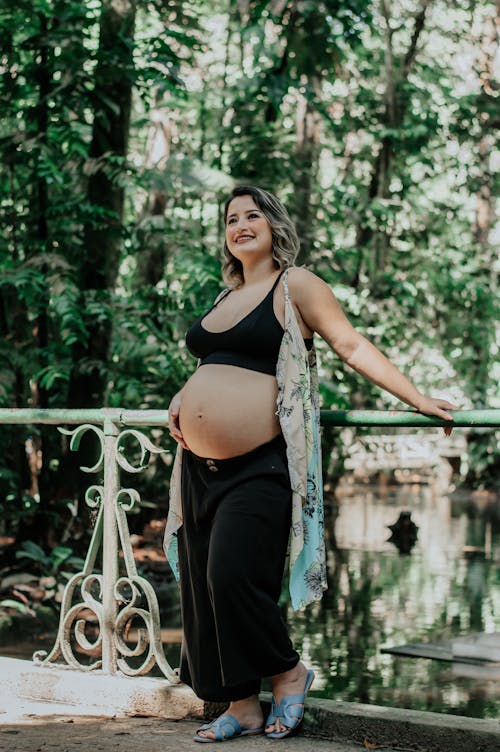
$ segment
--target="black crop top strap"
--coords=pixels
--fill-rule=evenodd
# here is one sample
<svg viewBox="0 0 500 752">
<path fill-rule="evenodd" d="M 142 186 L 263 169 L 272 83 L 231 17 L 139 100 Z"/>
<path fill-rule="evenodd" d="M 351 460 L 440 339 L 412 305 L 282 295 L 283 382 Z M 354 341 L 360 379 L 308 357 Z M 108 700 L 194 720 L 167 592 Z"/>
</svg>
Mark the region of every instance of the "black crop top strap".
<svg viewBox="0 0 500 752">
<path fill-rule="evenodd" d="M 211 308 L 204 315 L 203 313 L 203 318 L 212 310 L 224 299 L 229 295 L 232 290 L 229 288 L 225 288 L 227 289 L 222 290 L 216 298 Z"/>
<path fill-rule="evenodd" d="M 277 277 L 269 291 L 261 302 L 237 323 L 228 329 L 220 332 L 211 332 L 203 327 L 202 321 L 232 290 L 225 290 L 218 296 L 213 306 L 190 327 L 185 337 L 186 345 L 191 353 L 200 359 L 200 365 L 209 364 L 220 364 L 236 366 L 275 376 L 278 356 L 284 331 L 274 312 L 274 292 L 283 273 L 283 270 Z M 306 346 L 312 346 L 312 340 L 306 340 Z"/>
<path fill-rule="evenodd" d="M 283 270 L 285 269 L 281 270 L 276 279 L 275 282 L 274 282 L 269 294 L 273 293 L 277 286 L 285 270 Z"/>
</svg>

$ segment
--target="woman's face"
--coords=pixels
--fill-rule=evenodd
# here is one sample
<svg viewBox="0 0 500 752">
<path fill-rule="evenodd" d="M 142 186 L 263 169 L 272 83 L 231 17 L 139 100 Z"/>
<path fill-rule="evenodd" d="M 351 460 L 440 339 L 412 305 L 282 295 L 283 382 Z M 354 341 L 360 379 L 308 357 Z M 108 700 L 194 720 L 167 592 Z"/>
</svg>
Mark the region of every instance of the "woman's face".
<svg viewBox="0 0 500 752">
<path fill-rule="evenodd" d="M 246 254 L 272 255 L 272 233 L 270 225 L 266 217 L 250 195 L 236 196 L 229 204 L 226 220 L 226 243 L 231 253 L 239 260 L 243 260 Z"/>
</svg>

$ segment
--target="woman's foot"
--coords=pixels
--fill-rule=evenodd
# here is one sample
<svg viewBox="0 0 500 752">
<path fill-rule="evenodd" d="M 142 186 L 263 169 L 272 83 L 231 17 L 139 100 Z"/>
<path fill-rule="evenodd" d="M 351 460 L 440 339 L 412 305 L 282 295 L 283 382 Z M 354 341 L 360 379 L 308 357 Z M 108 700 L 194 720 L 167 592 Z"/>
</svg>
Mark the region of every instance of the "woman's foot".
<svg viewBox="0 0 500 752">
<path fill-rule="evenodd" d="M 225 712 L 236 719 L 244 733 L 253 730 L 257 733 L 259 729 L 263 728 L 263 714 L 257 694 L 242 700 L 231 702 L 228 708 Z M 215 740 L 215 732 L 211 729 L 201 729 L 197 732 L 197 736 L 204 738 Z"/>
<path fill-rule="evenodd" d="M 308 670 L 301 661 L 294 668 L 286 672 L 276 675 L 272 677 L 272 692 L 274 700 L 276 706 L 279 706 L 284 698 L 290 696 L 303 694 L 308 688 L 307 684 L 311 685 L 314 674 L 308 681 Z M 284 733 L 289 729 L 277 716 L 273 723 L 268 723 L 265 728 L 265 734 Z"/>
</svg>

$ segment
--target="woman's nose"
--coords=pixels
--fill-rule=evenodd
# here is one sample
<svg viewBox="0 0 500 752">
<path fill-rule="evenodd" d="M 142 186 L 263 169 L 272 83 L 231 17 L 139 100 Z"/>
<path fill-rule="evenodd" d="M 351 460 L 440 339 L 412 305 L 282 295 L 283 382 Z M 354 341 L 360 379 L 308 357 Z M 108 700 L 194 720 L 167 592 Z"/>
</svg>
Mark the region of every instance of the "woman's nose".
<svg viewBox="0 0 500 752">
<path fill-rule="evenodd" d="M 233 235 L 238 235 L 242 233 L 244 231 L 248 229 L 247 223 L 245 219 L 241 219 L 234 222 L 231 226 L 231 231 Z"/>
</svg>

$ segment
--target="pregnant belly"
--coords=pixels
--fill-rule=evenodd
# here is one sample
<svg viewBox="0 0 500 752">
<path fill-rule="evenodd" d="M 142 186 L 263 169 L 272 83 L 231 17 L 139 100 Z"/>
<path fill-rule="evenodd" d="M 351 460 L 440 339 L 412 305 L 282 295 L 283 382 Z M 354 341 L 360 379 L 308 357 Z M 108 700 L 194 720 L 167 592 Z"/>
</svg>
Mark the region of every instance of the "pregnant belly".
<svg viewBox="0 0 500 752">
<path fill-rule="evenodd" d="M 276 414 L 277 383 L 273 376 L 233 366 L 213 364 L 207 364 L 200 367 L 189 379 L 183 391 L 179 419 L 181 431 L 190 450 L 199 456 L 222 459 L 243 454 L 270 440 L 281 431 Z"/>
</svg>

